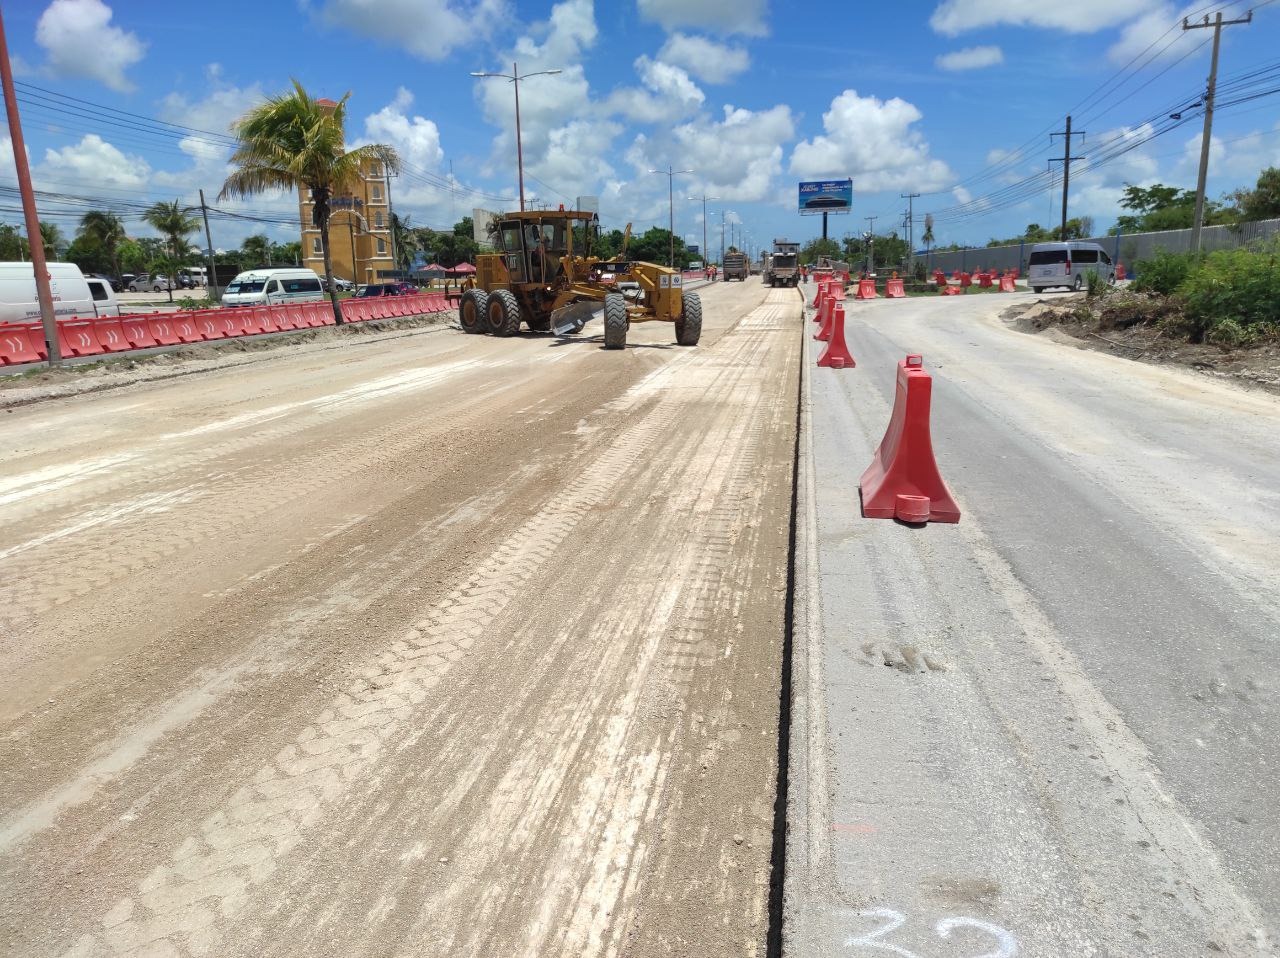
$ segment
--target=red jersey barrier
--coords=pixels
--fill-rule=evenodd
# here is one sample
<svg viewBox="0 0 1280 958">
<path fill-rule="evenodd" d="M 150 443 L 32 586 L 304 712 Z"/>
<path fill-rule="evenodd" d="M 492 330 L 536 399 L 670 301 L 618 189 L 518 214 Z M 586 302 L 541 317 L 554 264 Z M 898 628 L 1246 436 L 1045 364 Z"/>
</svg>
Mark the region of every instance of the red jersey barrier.
<svg viewBox="0 0 1280 958">
<path fill-rule="evenodd" d="M 158 345 L 175 345 L 181 342 L 171 320 L 165 316 L 160 317 L 149 317 L 146 321 L 152 336 Z"/>
<path fill-rule="evenodd" d="M 158 344 L 150 327 L 146 316 L 126 316 L 121 318 L 121 327 L 127 340 L 134 349 L 154 347 Z"/>
<path fill-rule="evenodd" d="M 947 296 L 953 296 L 962 295 L 963 291 L 960 287 L 947 285 L 940 290 L 940 295 Z"/>
<path fill-rule="evenodd" d="M 999 278 L 999 292 L 1016 292 L 1014 276 L 1010 273 L 1006 273 Z"/>
<path fill-rule="evenodd" d="M 181 343 L 188 344 L 202 342 L 203 338 L 197 328 L 195 318 L 187 314 L 179 313 L 172 320 L 174 331 Z"/>
<path fill-rule="evenodd" d="M 855 367 L 856 363 L 845 342 L 845 311 L 843 302 L 836 302 L 832 308 L 832 316 L 827 345 L 817 362 L 818 367 L 842 369 Z"/>
<path fill-rule="evenodd" d="M 1124 281 L 1127 277 L 1126 269 L 1123 263 L 1118 262 L 1116 266 L 1115 275 L 1117 281 Z"/>
<path fill-rule="evenodd" d="M 911 523 L 959 521 L 960 511 L 939 473 L 932 449 L 930 426 L 931 376 L 923 367 L 921 355 L 909 355 L 898 364 L 894 405 L 889 425 L 870 465 L 860 478 L 862 516 L 870 518 L 894 518 Z"/>
<path fill-rule="evenodd" d="M 905 298 L 904 280 L 895 275 L 886 281 L 885 294 L 885 298 Z"/>
<path fill-rule="evenodd" d="M 93 320 L 59 320 L 57 324 L 60 350 L 64 357 L 98 355 L 107 351 L 98 340 Z"/>
<path fill-rule="evenodd" d="M 200 312 L 195 321 L 197 330 L 202 340 L 209 341 L 227 338 L 226 326 L 222 323 L 221 310 L 208 310 Z"/>
<path fill-rule="evenodd" d="M 972 275 L 966 272 L 961 272 L 958 277 L 960 287 L 967 287 L 972 286 L 973 280 Z"/>
<path fill-rule="evenodd" d="M 39 361 L 47 357 L 42 324 L 38 323 L 0 324 L 0 365 L 14 365 Z"/>
<path fill-rule="evenodd" d="M 858 283 L 858 288 L 854 298 L 861 300 L 868 300 L 878 298 L 874 279 L 860 279 Z"/>
<path fill-rule="evenodd" d="M 127 351 L 133 348 L 126 335 L 118 317 L 98 317 L 94 322 L 97 339 L 107 352 L 116 352 Z"/>
</svg>

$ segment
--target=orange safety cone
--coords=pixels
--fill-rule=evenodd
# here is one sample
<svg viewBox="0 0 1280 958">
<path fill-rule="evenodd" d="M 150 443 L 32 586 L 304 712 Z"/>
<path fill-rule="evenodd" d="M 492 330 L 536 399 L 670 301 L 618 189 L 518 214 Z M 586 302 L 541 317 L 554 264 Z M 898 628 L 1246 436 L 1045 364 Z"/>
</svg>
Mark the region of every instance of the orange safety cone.
<svg viewBox="0 0 1280 958">
<path fill-rule="evenodd" d="M 843 302 L 836 302 L 832 309 L 832 318 L 830 332 L 826 347 L 817 362 L 817 366 L 822 367 L 839 369 L 856 367 L 856 363 L 846 344 L 844 328 L 845 322 L 845 311 Z"/>
<path fill-rule="evenodd" d="M 930 425 L 931 375 L 923 368 L 921 355 L 908 355 L 897 367 L 895 400 L 890 422 L 870 465 L 862 475 L 859 484 L 863 517 L 872 518 L 895 518 L 906 523 L 959 522 L 960 512 L 939 472 L 932 449 Z"/>
</svg>

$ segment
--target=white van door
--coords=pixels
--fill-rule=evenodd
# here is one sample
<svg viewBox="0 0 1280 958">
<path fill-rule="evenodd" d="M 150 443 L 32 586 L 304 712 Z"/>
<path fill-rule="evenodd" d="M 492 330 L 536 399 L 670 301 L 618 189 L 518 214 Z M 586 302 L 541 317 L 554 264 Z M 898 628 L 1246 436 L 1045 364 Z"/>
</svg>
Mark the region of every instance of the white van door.
<svg viewBox="0 0 1280 958">
<path fill-rule="evenodd" d="M 119 305 L 109 284 L 103 280 L 91 278 L 85 278 L 92 298 L 95 315 L 100 316 L 121 316 Z"/>
</svg>

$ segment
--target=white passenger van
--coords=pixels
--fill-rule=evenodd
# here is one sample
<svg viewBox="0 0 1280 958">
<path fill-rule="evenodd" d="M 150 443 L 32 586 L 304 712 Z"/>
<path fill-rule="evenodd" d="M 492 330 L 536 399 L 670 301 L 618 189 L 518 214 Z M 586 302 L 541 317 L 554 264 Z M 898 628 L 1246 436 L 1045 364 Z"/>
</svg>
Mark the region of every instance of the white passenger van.
<svg viewBox="0 0 1280 958">
<path fill-rule="evenodd" d="M 120 316 L 119 303 L 109 283 L 99 278 L 86 279 L 74 263 L 47 263 L 55 316 L 59 318 L 93 318 L 97 316 Z M 2 262 L 0 266 L 0 323 L 41 322 L 41 312 L 36 289 L 33 267 L 30 262 Z"/>
<path fill-rule="evenodd" d="M 1080 290 L 1086 283 L 1086 273 L 1096 272 L 1106 281 L 1115 283 L 1115 267 L 1106 251 L 1095 243 L 1074 242 L 1038 243 L 1032 247 L 1028 263 L 1028 285 L 1037 293 L 1054 286 Z"/>
<path fill-rule="evenodd" d="M 241 272 L 229 283 L 221 299 L 222 305 L 227 307 L 302 303 L 323 301 L 325 297 L 319 277 L 314 271 L 307 269 L 275 269 L 266 268 Z"/>
</svg>

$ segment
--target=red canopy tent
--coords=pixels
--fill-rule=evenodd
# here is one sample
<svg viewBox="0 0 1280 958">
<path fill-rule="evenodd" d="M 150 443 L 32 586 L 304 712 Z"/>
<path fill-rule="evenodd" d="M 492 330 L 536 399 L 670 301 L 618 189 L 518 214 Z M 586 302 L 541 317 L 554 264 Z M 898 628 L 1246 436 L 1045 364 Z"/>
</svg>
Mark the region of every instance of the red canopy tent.
<svg viewBox="0 0 1280 958">
<path fill-rule="evenodd" d="M 454 274 L 472 274 L 477 271 L 475 266 L 469 263 L 463 262 L 448 270 L 449 273 Z"/>
</svg>

